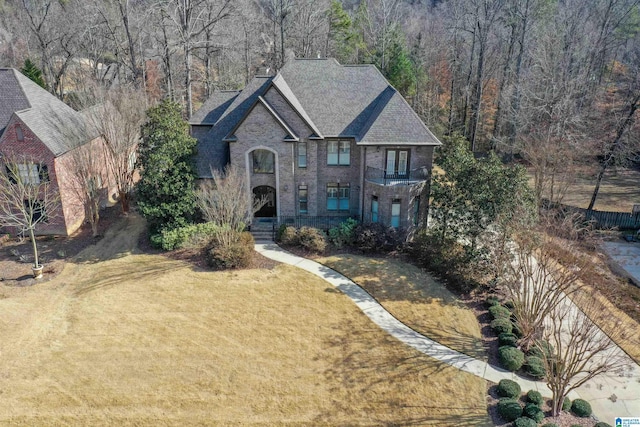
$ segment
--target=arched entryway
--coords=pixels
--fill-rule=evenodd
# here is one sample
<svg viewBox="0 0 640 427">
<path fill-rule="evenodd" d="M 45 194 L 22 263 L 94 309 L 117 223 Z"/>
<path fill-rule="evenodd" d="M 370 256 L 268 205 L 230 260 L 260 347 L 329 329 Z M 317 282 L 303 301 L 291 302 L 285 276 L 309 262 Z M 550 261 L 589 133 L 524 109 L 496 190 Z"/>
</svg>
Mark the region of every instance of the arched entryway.
<svg viewBox="0 0 640 427">
<path fill-rule="evenodd" d="M 275 188 L 267 185 L 261 185 L 263 186 L 258 186 L 253 189 L 254 196 L 258 199 L 265 197 L 267 201 L 259 211 L 255 213 L 254 217 L 273 217 L 277 216 L 276 201 L 276 192 Z"/>
</svg>

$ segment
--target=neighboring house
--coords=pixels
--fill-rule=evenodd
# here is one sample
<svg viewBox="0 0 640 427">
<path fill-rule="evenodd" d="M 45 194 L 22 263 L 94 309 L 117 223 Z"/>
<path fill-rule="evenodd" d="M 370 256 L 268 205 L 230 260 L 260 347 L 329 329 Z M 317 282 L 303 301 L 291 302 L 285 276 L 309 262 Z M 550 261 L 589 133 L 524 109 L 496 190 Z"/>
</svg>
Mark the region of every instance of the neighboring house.
<svg viewBox="0 0 640 427">
<path fill-rule="evenodd" d="M 61 210 L 55 213 L 42 212 L 50 218 L 38 226 L 37 234 L 70 235 L 81 226 L 85 218 L 84 207 L 78 195 L 73 172 L 73 151 L 80 149 L 93 149 L 97 156 L 104 154 L 100 148 L 101 139 L 96 137 L 97 132 L 91 132 L 82 113 L 78 113 L 15 69 L 0 68 L 0 164 L 8 158 L 24 158 L 33 159 L 34 163 L 19 165 L 29 179 L 50 180 L 52 190 L 60 194 Z M 29 168 L 39 168 L 38 173 L 28 173 Z M 22 230 L 8 230 L 14 233 Z"/>
<path fill-rule="evenodd" d="M 276 76 L 255 77 L 242 91 L 216 91 L 193 116 L 190 121 L 192 135 L 198 140 L 197 168 L 200 178 L 211 178 L 211 169 L 221 169 L 231 162 L 241 168 L 254 195 L 268 197 L 268 203 L 255 215 L 272 217 L 309 216 L 351 216 L 367 222 L 377 222 L 396 227 L 409 228 L 425 221 L 428 202 L 428 187 L 434 148 L 441 144 L 403 98 L 373 65 L 340 65 L 335 59 L 296 59 L 287 63 Z"/>
</svg>

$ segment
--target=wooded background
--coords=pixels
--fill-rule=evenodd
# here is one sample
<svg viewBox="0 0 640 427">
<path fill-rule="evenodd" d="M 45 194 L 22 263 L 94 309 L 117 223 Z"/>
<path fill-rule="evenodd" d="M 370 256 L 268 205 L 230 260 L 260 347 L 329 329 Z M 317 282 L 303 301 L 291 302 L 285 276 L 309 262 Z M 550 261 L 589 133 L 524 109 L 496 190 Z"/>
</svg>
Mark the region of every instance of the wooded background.
<svg viewBox="0 0 640 427">
<path fill-rule="evenodd" d="M 341 64 L 375 64 L 386 77 L 403 94 L 427 125 L 440 137 L 457 132 L 465 136 L 474 151 L 496 150 L 506 159 L 523 159 L 545 178 L 535 182 L 537 196 L 559 182 L 586 166 L 595 177 L 610 167 L 639 159 L 638 130 L 634 120 L 640 99 L 640 0 L 198 0 L 0 0 L 0 65 L 22 69 L 27 58 L 42 70 L 47 89 L 73 106 L 82 106 L 91 88 L 131 85 L 145 91 L 150 104 L 166 96 L 183 104 L 186 119 L 215 89 L 240 89 L 253 75 L 277 72 L 289 58 L 335 57 Z"/>
</svg>

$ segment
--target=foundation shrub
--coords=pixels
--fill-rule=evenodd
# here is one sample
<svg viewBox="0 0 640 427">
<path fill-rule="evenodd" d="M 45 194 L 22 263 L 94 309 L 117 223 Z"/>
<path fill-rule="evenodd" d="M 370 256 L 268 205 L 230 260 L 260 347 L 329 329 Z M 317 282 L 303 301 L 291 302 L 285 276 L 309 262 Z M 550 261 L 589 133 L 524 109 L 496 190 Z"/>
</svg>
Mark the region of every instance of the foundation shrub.
<svg viewBox="0 0 640 427">
<path fill-rule="evenodd" d="M 506 379 L 502 379 L 498 384 L 497 388 L 497 392 L 498 396 L 503 397 L 510 398 L 514 398 L 514 399 L 519 397 L 521 393 L 521 389 L 520 385 L 516 382 L 512 380 Z"/>
<path fill-rule="evenodd" d="M 516 348 L 508 346 L 499 347 L 498 354 L 501 365 L 506 369 L 510 371 L 514 372 L 521 368 L 524 363 L 524 353 L 520 350 Z"/>
<path fill-rule="evenodd" d="M 231 269 L 239 269 L 249 267 L 253 258 L 255 241 L 249 232 L 238 233 L 237 239 L 229 245 L 219 245 L 212 242 L 206 252 L 206 260 L 208 265 L 213 268 L 218 270 Z"/>
<path fill-rule="evenodd" d="M 521 417 L 522 413 L 522 408 L 517 400 L 510 398 L 504 398 L 499 401 L 497 405 L 497 410 L 499 414 L 504 420 L 508 422 L 513 421 Z"/>
<path fill-rule="evenodd" d="M 279 230 L 279 236 L 278 241 L 284 245 L 289 246 L 299 246 L 298 231 L 295 227 L 282 225 Z"/>
<path fill-rule="evenodd" d="M 503 318 L 510 319 L 511 315 L 511 312 L 505 307 L 501 305 L 494 305 L 489 308 L 489 312 L 493 318 L 494 319 Z"/>
<path fill-rule="evenodd" d="M 315 228 L 309 227 L 304 226 L 299 229 L 297 234 L 300 246 L 312 252 L 319 253 L 324 252 L 327 246 L 327 240 L 325 234 L 320 230 Z"/>
<path fill-rule="evenodd" d="M 387 253 L 398 249 L 404 241 L 405 235 L 396 229 L 385 226 L 379 223 L 370 223 L 368 224 L 360 224 L 355 227 L 353 231 L 353 246 L 364 253 Z"/>
<path fill-rule="evenodd" d="M 543 403 L 544 403 L 544 399 L 540 392 L 539 392 L 535 390 L 530 390 L 527 392 L 526 399 L 527 397 L 527 402 L 532 403 L 538 406 L 538 407 L 542 407 Z"/>
<path fill-rule="evenodd" d="M 500 346 L 506 346 L 517 347 L 517 338 L 515 335 L 508 333 L 500 333 L 498 337 L 498 341 Z"/>
<path fill-rule="evenodd" d="M 537 427 L 537 422 L 534 420 L 530 418 L 526 417 L 521 417 L 517 419 L 516 419 L 514 423 L 514 427 Z"/>
<path fill-rule="evenodd" d="M 592 409 L 589 403 L 582 399 L 575 399 L 572 403 L 571 407 L 571 411 L 577 416 L 583 418 L 589 417 L 592 413 Z"/>
<path fill-rule="evenodd" d="M 533 403 L 528 403 L 525 407 L 523 411 L 524 415 L 537 423 L 541 422 L 545 417 L 544 413 L 541 408 L 537 405 Z"/>
<path fill-rule="evenodd" d="M 513 323 L 509 319 L 505 318 L 497 318 L 492 321 L 490 325 L 493 330 L 499 335 L 504 333 L 509 334 L 513 331 Z"/>
<path fill-rule="evenodd" d="M 532 377 L 538 379 L 544 378 L 546 374 L 546 371 L 543 359 L 539 357 L 535 356 L 527 356 L 525 363 L 525 371 Z"/>
</svg>

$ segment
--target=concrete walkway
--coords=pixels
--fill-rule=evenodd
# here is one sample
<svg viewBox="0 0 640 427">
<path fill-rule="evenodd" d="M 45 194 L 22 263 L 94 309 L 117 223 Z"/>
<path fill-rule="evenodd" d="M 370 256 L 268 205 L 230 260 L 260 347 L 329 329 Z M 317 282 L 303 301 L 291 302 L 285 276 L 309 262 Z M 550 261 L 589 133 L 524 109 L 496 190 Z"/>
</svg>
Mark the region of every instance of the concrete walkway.
<svg viewBox="0 0 640 427">
<path fill-rule="evenodd" d="M 538 390 L 543 396 L 551 397 L 551 393 L 545 383 L 533 381 L 520 377 L 515 374 L 458 352 L 434 341 L 418 333 L 401 322 L 384 309 L 374 298 L 348 278 L 329 268 L 313 261 L 292 254 L 284 250 L 274 243 L 257 243 L 255 247 L 256 251 L 268 258 L 303 269 L 322 278 L 338 289 L 354 301 L 357 306 L 375 323 L 384 330 L 404 343 L 427 355 L 457 368 L 495 383 L 503 379 L 511 379 L 517 381 L 523 390 Z M 633 369 L 617 375 L 611 374 L 605 377 L 599 377 L 569 395 L 572 400 L 579 397 L 589 401 L 594 409 L 594 414 L 601 420 L 614 424 L 614 417 L 640 417 L 640 370 L 636 364 Z"/>
</svg>

